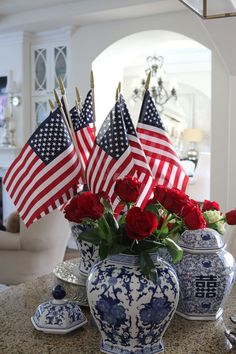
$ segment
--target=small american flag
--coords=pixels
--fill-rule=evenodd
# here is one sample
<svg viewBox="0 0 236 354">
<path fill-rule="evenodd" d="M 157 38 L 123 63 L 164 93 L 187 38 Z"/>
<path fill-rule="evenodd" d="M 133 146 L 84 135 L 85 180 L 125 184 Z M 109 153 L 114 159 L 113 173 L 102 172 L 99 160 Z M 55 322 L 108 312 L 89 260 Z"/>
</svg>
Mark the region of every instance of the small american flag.
<svg viewBox="0 0 236 354">
<path fill-rule="evenodd" d="M 155 178 L 156 185 L 158 184 L 170 187 L 175 187 L 181 190 L 185 191 L 188 183 L 188 177 L 181 165 L 178 155 L 177 155 L 165 129 L 163 124 L 149 91 L 147 90 L 144 97 L 137 127 L 137 131 L 153 175 Z"/>
<path fill-rule="evenodd" d="M 93 118 L 92 97 L 92 91 L 90 90 L 87 95 L 80 114 L 79 114 L 75 106 L 70 112 L 72 122 L 76 137 L 76 139 L 81 158 L 84 171 L 87 165 L 88 159 L 91 153 L 95 138 L 94 135 L 93 121 L 94 117 Z"/>
<path fill-rule="evenodd" d="M 81 171 L 81 167 L 69 134 L 65 124 L 61 116 L 59 108 L 49 115 L 37 129 L 25 145 L 19 155 L 11 165 L 5 174 L 3 182 L 24 223 L 28 226 L 38 219 L 39 219 L 66 202 L 74 196 L 77 191 L 77 185 Z"/>
<path fill-rule="evenodd" d="M 128 140 L 131 148 L 132 155 L 134 162 L 134 171 L 138 180 L 142 183 L 139 200 L 138 199 L 137 206 L 143 207 L 149 199 L 152 193 L 155 183 L 155 181 L 148 163 L 144 152 L 131 118 L 125 101 L 122 95 L 120 96 L 121 114 L 122 114 L 127 133 Z"/>
<path fill-rule="evenodd" d="M 123 119 L 120 112 L 120 103 L 117 101 L 115 106 L 108 115 L 102 125 L 96 138 L 94 146 L 87 166 L 86 175 L 89 188 L 93 193 L 105 192 L 110 198 L 114 210 L 117 204 L 116 197 L 114 190 L 115 183 L 118 178 L 122 178 L 129 174 L 133 170 L 134 164 L 127 134 Z"/>
</svg>

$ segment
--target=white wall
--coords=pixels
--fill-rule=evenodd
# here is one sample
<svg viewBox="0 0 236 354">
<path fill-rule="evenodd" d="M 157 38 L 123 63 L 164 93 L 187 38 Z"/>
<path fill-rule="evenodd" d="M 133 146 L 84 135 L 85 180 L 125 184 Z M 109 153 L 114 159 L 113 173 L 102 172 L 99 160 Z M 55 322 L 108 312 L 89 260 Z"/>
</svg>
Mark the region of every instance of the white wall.
<svg viewBox="0 0 236 354">
<path fill-rule="evenodd" d="M 29 87 L 26 74 L 27 70 L 29 73 L 30 67 L 28 61 L 26 60 L 27 54 L 24 43 L 25 41 L 25 37 L 24 33 L 19 33 L 0 35 L 0 45 L 1 49 L 0 64 L 0 76 L 9 76 L 11 72 L 14 81 L 16 81 L 17 94 L 21 97 L 22 101 L 21 105 L 17 107 L 13 107 L 13 116 L 15 120 L 17 132 L 16 137 L 16 145 L 21 146 L 25 141 L 27 135 L 28 137 L 29 122 L 27 121 L 29 116 L 26 112 L 28 112 L 26 107 L 29 107 L 30 103 L 29 98 L 25 94 L 26 87 Z"/>
<path fill-rule="evenodd" d="M 229 185 L 225 182 L 232 178 L 232 167 L 233 161 L 228 161 L 228 156 L 232 156 L 235 147 L 229 139 L 229 124 L 230 120 L 229 111 L 229 73 L 225 64 L 218 52 L 212 37 L 206 29 L 202 22 L 190 11 L 183 12 L 164 14 L 157 16 L 151 16 L 147 17 L 87 26 L 77 29 L 72 38 L 72 71 L 74 74 L 74 84 L 79 84 L 83 96 L 88 89 L 89 85 L 88 78 L 92 63 L 101 52 L 115 42 L 122 38 L 137 32 L 156 29 L 176 32 L 198 41 L 212 50 L 212 136 L 211 149 L 212 153 L 211 166 L 211 197 L 219 202 L 224 210 L 233 205 L 236 205 L 236 189 L 229 191 Z M 110 75 L 116 79 L 115 66 L 112 73 L 107 71 L 98 74 L 102 76 L 105 82 Z M 113 86 L 103 93 L 110 100 L 114 92 L 117 82 L 113 82 Z M 105 108 L 107 109 L 109 105 L 104 101 Z M 123 56 L 127 55 L 124 50 Z"/>
</svg>

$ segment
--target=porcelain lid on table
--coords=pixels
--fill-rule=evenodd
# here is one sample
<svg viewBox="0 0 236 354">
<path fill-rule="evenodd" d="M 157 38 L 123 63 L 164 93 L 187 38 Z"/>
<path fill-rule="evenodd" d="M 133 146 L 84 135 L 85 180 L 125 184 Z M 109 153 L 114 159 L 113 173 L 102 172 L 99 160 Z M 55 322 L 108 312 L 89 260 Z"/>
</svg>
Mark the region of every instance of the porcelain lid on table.
<svg viewBox="0 0 236 354">
<path fill-rule="evenodd" d="M 224 246 L 223 236 L 219 234 L 216 230 L 207 228 L 203 229 L 193 230 L 185 230 L 182 234 L 180 238 L 179 245 L 181 247 L 184 249 L 195 250 L 216 251 L 223 248 Z"/>
<path fill-rule="evenodd" d="M 31 318 L 32 323 L 36 329 L 47 333 L 64 334 L 68 333 L 77 328 L 82 326 L 88 322 L 80 307 L 78 302 L 65 300 L 64 298 L 66 294 L 62 286 L 61 285 L 57 285 L 52 292 L 54 299 L 45 302 L 39 305 L 35 313 Z"/>
</svg>

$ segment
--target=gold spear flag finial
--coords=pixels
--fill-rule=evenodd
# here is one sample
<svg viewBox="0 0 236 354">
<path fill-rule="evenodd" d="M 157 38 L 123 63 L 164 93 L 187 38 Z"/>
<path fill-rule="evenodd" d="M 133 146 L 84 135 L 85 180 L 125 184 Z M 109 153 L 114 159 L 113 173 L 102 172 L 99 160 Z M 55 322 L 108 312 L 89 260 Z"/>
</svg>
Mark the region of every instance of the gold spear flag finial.
<svg viewBox="0 0 236 354">
<path fill-rule="evenodd" d="M 120 92 L 119 91 L 119 85 L 116 89 L 116 91 L 115 100 L 118 101 Z"/>
<path fill-rule="evenodd" d="M 118 101 L 121 91 L 121 82 L 119 82 L 119 83 L 116 90 L 116 94 L 115 99 L 116 97 L 116 101 Z"/>
<path fill-rule="evenodd" d="M 58 82 L 60 89 L 62 95 L 65 95 L 65 87 L 61 78 L 59 76 L 58 81 Z"/>
<path fill-rule="evenodd" d="M 54 88 L 54 94 L 57 104 L 60 109 L 61 105 L 62 107 L 61 102 L 58 95 L 56 90 Z"/>
<path fill-rule="evenodd" d="M 90 83 L 91 89 L 94 89 L 94 77 L 93 72 L 91 69 L 90 79 Z"/>
<path fill-rule="evenodd" d="M 77 87 L 75 88 L 77 101 L 80 109 L 81 109 L 81 106 L 82 102 L 80 93 L 78 88 Z"/>
<path fill-rule="evenodd" d="M 118 86 L 118 90 L 120 94 L 121 92 L 121 82 L 119 82 Z"/>
<path fill-rule="evenodd" d="M 54 104 L 53 101 L 49 98 L 48 100 L 51 110 L 54 110 L 55 106 L 54 108 Z"/>
<path fill-rule="evenodd" d="M 147 77 L 145 84 L 145 90 L 148 90 L 149 88 L 151 77 L 151 71 L 150 71 Z"/>
</svg>

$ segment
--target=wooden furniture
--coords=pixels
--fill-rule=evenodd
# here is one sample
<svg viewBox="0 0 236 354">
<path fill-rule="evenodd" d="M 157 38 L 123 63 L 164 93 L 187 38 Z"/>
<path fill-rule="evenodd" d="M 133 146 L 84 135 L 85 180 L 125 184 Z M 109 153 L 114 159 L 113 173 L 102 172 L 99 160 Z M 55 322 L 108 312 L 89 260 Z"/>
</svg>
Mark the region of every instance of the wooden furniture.
<svg viewBox="0 0 236 354">
<path fill-rule="evenodd" d="M 88 308 L 83 308 L 85 314 L 88 319 L 88 324 L 66 335 L 59 335 L 45 334 L 34 329 L 30 319 L 39 304 L 51 297 L 51 290 L 56 281 L 52 273 L 50 274 L 11 288 L 1 293 L 0 294 L 0 354 L 48 354 L 54 354 L 58 353 L 63 354 L 99 354 L 100 335 L 96 328 L 92 319 Z M 175 315 L 170 326 L 164 336 L 165 354 L 222 354 L 227 353 L 227 342 L 223 333 L 225 326 L 231 326 L 229 316 L 236 313 L 236 289 L 235 287 L 224 310 L 224 324 L 223 319 L 217 322 L 213 321 L 189 321 Z"/>
</svg>

